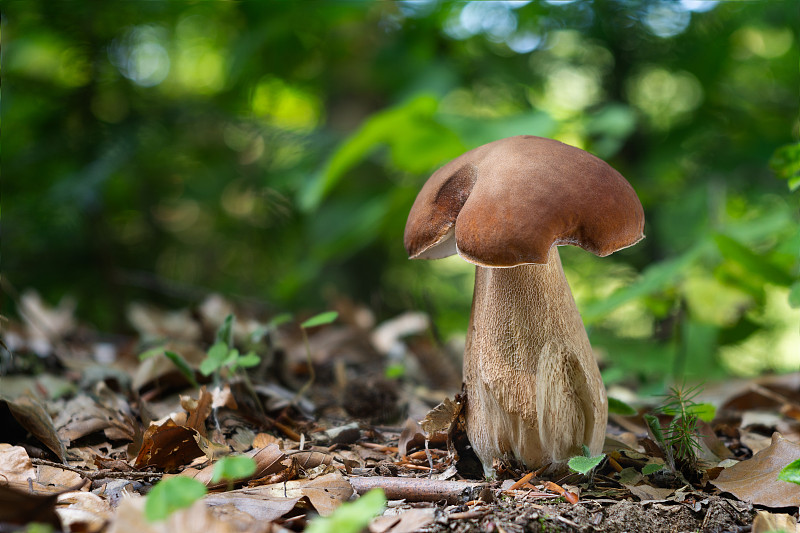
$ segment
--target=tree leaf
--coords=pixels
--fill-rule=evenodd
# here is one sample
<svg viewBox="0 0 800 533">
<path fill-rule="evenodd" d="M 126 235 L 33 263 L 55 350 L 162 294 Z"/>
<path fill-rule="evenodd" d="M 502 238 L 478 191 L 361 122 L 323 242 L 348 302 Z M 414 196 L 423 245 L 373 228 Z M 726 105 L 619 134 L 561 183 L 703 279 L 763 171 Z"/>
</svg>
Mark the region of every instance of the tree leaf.
<svg viewBox="0 0 800 533">
<path fill-rule="evenodd" d="M 772 263 L 766 258 L 755 253 L 749 248 L 745 246 L 738 241 L 724 234 L 716 234 L 713 238 L 720 252 L 725 258 L 737 263 L 750 273 L 757 276 L 770 283 L 782 286 L 789 286 L 794 280 L 791 275 Z"/>
<path fill-rule="evenodd" d="M 338 318 L 338 312 L 334 311 L 328 311 L 323 313 L 316 315 L 302 322 L 300 326 L 305 329 L 331 323 Z"/>
<path fill-rule="evenodd" d="M 624 416 L 632 416 L 637 414 L 637 410 L 620 400 L 612 397 L 608 397 L 608 412 L 612 414 L 616 414 Z"/>
<path fill-rule="evenodd" d="M 576 472 L 586 475 L 599 464 L 605 458 L 605 454 L 601 454 L 594 457 L 577 456 L 571 458 L 568 462 L 569 468 Z"/>
<path fill-rule="evenodd" d="M 173 512 L 179 509 L 191 506 L 196 501 L 204 496 L 207 491 L 206 487 L 198 481 L 184 476 L 177 476 L 163 480 L 156 484 L 147 496 L 145 504 L 145 516 L 149 522 L 154 522 L 164 520 Z"/>
</svg>

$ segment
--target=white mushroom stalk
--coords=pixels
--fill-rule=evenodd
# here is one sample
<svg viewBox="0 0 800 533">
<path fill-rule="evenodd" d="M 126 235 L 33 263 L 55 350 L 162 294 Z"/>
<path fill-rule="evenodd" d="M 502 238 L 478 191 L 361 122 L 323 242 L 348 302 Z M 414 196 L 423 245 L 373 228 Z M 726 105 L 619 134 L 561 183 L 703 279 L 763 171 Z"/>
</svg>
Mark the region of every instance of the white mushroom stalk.
<svg viewBox="0 0 800 533">
<path fill-rule="evenodd" d="M 602 257 L 643 239 L 644 214 L 637 196 L 628 182 L 605 162 L 580 149 L 552 140 L 527 135 L 498 140 L 468 152 L 438 169 L 424 185 L 412 207 L 405 230 L 405 245 L 410 257 L 434 259 L 456 254 L 476 265 L 475 291 L 464 359 L 467 434 L 487 473 L 492 473 L 494 460 L 509 461 L 532 469 L 550 465 L 556 469 L 585 446 L 595 455 L 602 449 L 607 419 L 607 401 L 602 381 L 585 329 L 561 266 L 557 245 L 576 245 Z"/>
<path fill-rule="evenodd" d="M 580 453 L 585 444 L 594 455 L 600 453 L 604 440 L 607 418 L 607 402 L 602 380 L 583 323 L 563 272 L 557 248 L 552 246 L 547 264 L 523 265 L 511 268 L 488 268 L 477 265 L 472 310 L 464 358 L 464 379 L 467 397 L 466 427 L 470 441 L 488 473 L 495 459 L 536 467 L 561 463 Z"/>
</svg>

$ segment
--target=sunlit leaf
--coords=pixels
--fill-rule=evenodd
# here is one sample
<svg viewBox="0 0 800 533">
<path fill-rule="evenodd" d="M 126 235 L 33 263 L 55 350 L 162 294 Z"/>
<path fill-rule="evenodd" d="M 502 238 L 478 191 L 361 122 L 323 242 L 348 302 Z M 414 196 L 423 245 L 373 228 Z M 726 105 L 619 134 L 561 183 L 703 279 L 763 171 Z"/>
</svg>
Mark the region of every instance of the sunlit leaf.
<svg viewBox="0 0 800 533">
<path fill-rule="evenodd" d="M 179 509 L 188 507 L 206 494 L 207 488 L 200 482 L 184 476 L 176 476 L 158 482 L 148 494 L 145 504 L 145 515 L 148 521 L 153 522 L 166 519 L 171 513 Z"/>
<path fill-rule="evenodd" d="M 322 325 L 328 324 L 334 322 L 338 317 L 338 312 L 334 311 L 328 311 L 314 316 L 308 319 L 301 323 L 301 327 L 305 329 Z"/>
<path fill-rule="evenodd" d="M 794 483 L 800 485 L 800 459 L 797 459 L 781 469 L 778 478 L 779 480 Z"/>
<path fill-rule="evenodd" d="M 222 480 L 232 481 L 250 477 L 256 472 L 256 462 L 250 457 L 240 455 L 223 457 L 215 464 L 211 481 L 212 485 Z"/>
<path fill-rule="evenodd" d="M 605 453 L 597 456 L 591 457 L 580 456 L 572 457 L 568 462 L 568 467 L 574 471 L 586 475 L 593 469 L 600 464 L 605 457 Z"/>
<path fill-rule="evenodd" d="M 631 416 L 637 413 L 636 409 L 630 406 L 626 403 L 622 401 L 612 397 L 608 397 L 608 409 L 609 413 L 616 414 L 624 416 Z"/>
<path fill-rule="evenodd" d="M 778 285 L 787 286 L 791 284 L 794 280 L 790 274 L 773 264 L 766 258 L 755 253 L 751 249 L 732 238 L 723 234 L 715 234 L 714 240 L 719 250 L 726 258 L 736 262 L 746 269 L 749 274 L 758 276 L 765 281 Z"/>
<path fill-rule="evenodd" d="M 317 518 L 311 521 L 306 529 L 306 533 L 357 533 L 363 530 L 373 518 L 382 512 L 387 502 L 384 492 L 380 489 L 372 489 L 353 502 L 344 503 L 329 516 Z"/>
<path fill-rule="evenodd" d="M 198 387 L 199 385 L 196 380 L 194 374 L 194 370 L 184 358 L 179 354 L 175 352 L 166 350 L 164 353 L 167 358 L 172 361 L 182 374 L 189 382 L 194 387 Z"/>
</svg>

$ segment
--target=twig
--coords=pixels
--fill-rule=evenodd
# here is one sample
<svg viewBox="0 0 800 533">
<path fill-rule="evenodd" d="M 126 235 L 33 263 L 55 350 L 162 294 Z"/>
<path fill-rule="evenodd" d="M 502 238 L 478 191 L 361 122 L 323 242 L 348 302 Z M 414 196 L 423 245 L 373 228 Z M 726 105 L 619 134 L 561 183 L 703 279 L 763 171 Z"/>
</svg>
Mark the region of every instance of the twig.
<svg viewBox="0 0 800 533">
<path fill-rule="evenodd" d="M 387 498 L 391 500 L 404 499 L 408 501 L 419 502 L 423 501 L 434 502 L 445 500 L 449 503 L 453 504 L 478 498 L 476 494 L 488 484 L 480 482 L 471 482 L 447 480 L 438 480 L 426 478 L 402 478 L 373 476 L 375 477 L 351 477 L 347 479 L 359 495 L 363 494 L 372 489 L 377 488 L 383 489 Z"/>
<path fill-rule="evenodd" d="M 58 468 L 76 473 L 86 479 L 92 480 L 101 479 L 118 479 L 141 480 L 161 479 L 162 474 L 155 472 L 143 472 L 139 471 L 123 472 L 109 469 L 93 470 L 87 470 L 42 459 L 36 458 L 31 458 L 32 464 L 36 465 L 53 467 Z"/>
</svg>

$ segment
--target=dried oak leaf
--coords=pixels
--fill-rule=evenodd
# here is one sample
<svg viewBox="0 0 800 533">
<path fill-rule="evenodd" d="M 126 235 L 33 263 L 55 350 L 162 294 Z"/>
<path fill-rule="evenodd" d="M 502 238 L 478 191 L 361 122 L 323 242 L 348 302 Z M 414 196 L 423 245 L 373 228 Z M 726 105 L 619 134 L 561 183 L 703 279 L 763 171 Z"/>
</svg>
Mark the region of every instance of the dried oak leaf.
<svg viewBox="0 0 800 533">
<path fill-rule="evenodd" d="M 48 448 L 55 453 L 62 463 L 66 464 L 66 448 L 60 439 L 50 416 L 39 402 L 28 396 L 21 396 L 13 400 L 0 397 L 0 409 L 5 406 L 19 425 L 39 440 Z"/>
<path fill-rule="evenodd" d="M 711 483 L 722 491 L 731 493 L 739 499 L 753 504 L 776 508 L 795 506 L 800 502 L 800 485 L 778 480 L 779 471 L 788 464 L 800 457 L 800 444 L 789 441 L 776 432 L 772 437 L 772 442 L 769 447 L 757 453 L 751 458 L 726 469 Z"/>
<path fill-rule="evenodd" d="M 175 424 L 176 423 L 169 419 L 161 425 L 151 425 L 144 434 L 142 447 L 133 463 L 136 468 L 142 468 L 148 466 L 154 466 L 165 471 L 175 471 L 178 467 L 188 464 L 197 457 L 204 455 L 204 452 L 199 445 L 196 437 L 200 437 L 195 430 Z"/>
</svg>

